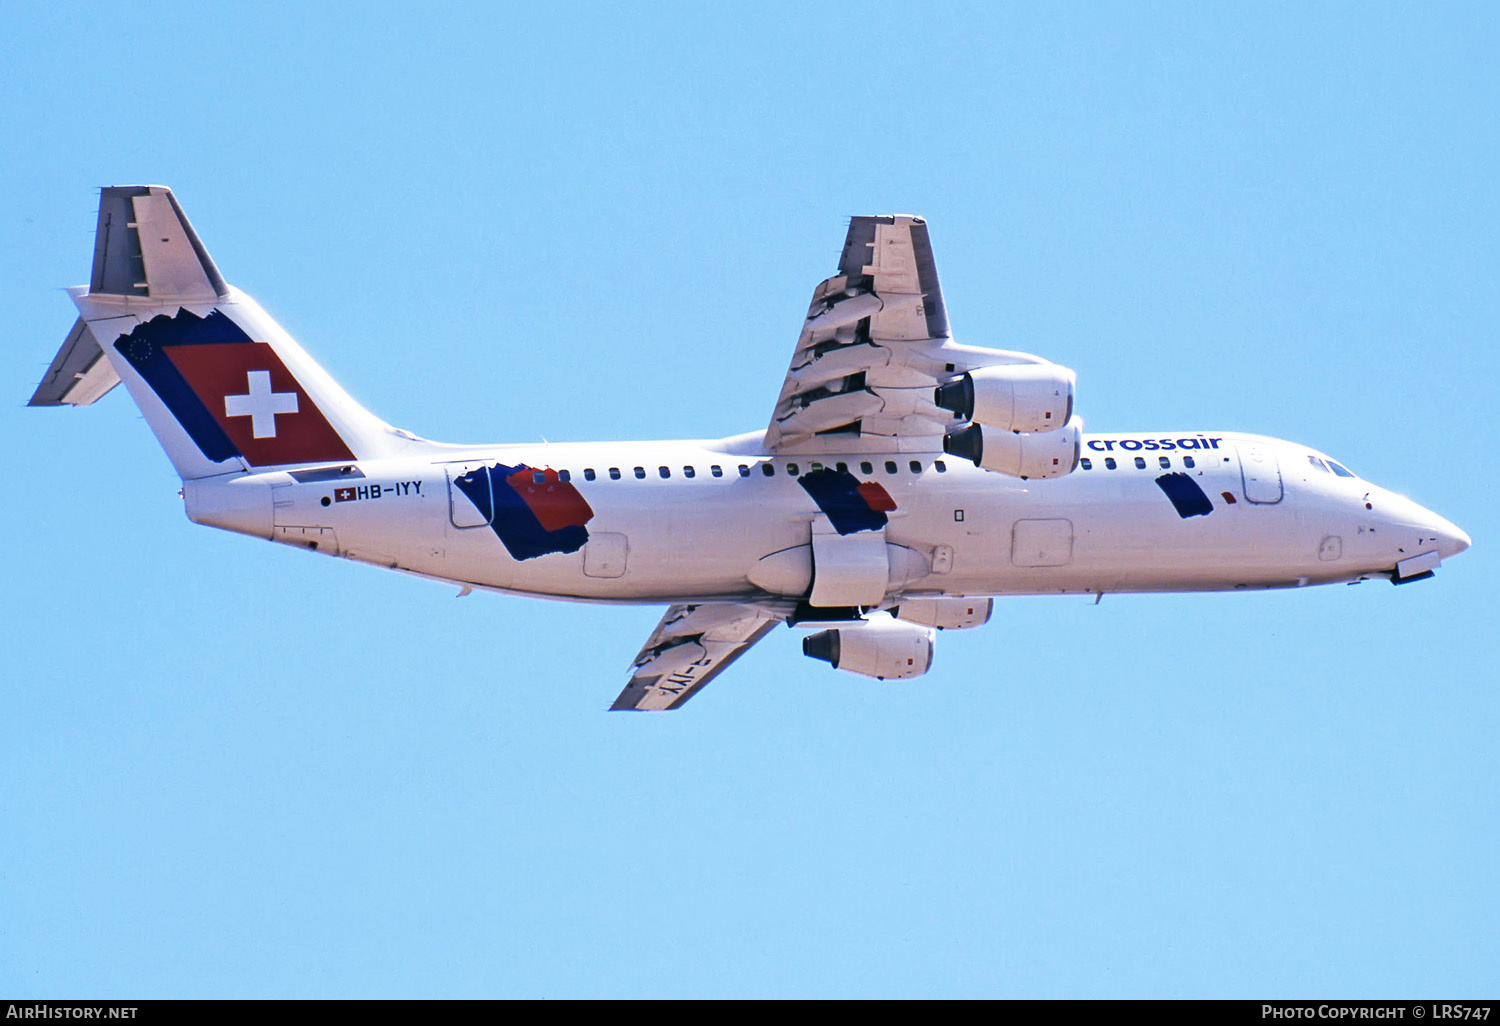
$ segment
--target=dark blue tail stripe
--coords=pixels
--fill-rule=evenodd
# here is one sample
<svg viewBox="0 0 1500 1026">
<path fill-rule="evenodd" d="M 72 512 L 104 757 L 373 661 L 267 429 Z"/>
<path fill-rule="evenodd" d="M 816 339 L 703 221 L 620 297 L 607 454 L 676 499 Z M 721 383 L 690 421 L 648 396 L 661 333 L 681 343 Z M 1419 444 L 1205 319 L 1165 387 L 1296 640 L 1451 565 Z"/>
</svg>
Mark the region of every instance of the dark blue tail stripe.
<svg viewBox="0 0 1500 1026">
<path fill-rule="evenodd" d="M 209 460 L 218 463 L 242 454 L 182 376 L 165 352 L 164 347 L 224 343 L 245 343 L 253 340 L 220 310 L 214 310 L 204 319 L 181 308 L 175 316 L 161 314 L 141 324 L 115 342 L 115 348 L 143 378 Z"/>
</svg>

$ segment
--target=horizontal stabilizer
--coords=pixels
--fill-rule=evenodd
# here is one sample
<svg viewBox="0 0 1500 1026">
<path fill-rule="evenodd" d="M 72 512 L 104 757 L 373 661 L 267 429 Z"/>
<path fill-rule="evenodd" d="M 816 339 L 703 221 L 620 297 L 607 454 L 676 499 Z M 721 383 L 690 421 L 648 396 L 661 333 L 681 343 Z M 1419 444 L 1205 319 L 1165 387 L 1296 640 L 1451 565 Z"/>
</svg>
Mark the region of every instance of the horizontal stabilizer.
<svg viewBox="0 0 1500 1026">
<path fill-rule="evenodd" d="M 169 189 L 159 186 L 119 186 L 101 189 L 90 294 L 146 297 L 158 300 L 210 301 L 229 295 L 226 284 Z"/>
<path fill-rule="evenodd" d="M 80 318 L 74 324 L 28 404 L 32 406 L 83 405 L 92 404 L 120 383 L 120 379 L 107 360 L 99 343 L 85 321 Z"/>
<path fill-rule="evenodd" d="M 80 315 L 29 403 L 36 406 L 83 405 L 94 402 L 122 381 L 184 481 L 254 468 L 379 458 L 422 443 L 411 434 L 397 431 L 364 410 L 253 300 L 226 284 L 169 188 L 144 184 L 101 189 L 91 284 L 67 290 Z"/>
</svg>

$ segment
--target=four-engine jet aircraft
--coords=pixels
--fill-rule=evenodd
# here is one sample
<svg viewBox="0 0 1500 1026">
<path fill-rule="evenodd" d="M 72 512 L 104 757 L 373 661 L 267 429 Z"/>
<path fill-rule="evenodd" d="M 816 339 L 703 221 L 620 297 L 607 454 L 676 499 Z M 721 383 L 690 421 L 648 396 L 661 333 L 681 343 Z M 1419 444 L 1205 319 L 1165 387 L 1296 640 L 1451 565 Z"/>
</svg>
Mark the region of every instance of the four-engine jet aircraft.
<svg viewBox="0 0 1500 1026">
<path fill-rule="evenodd" d="M 1326 455 L 1298 444 L 1224 430 L 1086 434 L 1073 412 L 1075 373 L 1032 355 L 961 345 L 952 340 L 925 222 L 913 216 L 853 217 L 835 274 L 817 286 L 767 428 L 723 440 L 526 445 L 442 445 L 389 426 L 362 408 L 250 298 L 226 284 L 168 188 L 141 186 L 102 189 L 90 285 L 69 290 L 80 315 L 30 403 L 89 405 L 123 380 L 181 478 L 187 516 L 193 521 L 456 584 L 522 595 L 669 606 L 639 654 L 615 709 L 676 709 L 780 622 L 812 629 L 803 651 L 840 669 L 883 679 L 916 677 L 930 669 L 936 629 L 983 625 L 996 595 L 1261 589 L 1387 578 L 1399 584 L 1431 576 L 1440 561 L 1469 547 L 1464 531 L 1421 506 L 1362 479 Z"/>
</svg>

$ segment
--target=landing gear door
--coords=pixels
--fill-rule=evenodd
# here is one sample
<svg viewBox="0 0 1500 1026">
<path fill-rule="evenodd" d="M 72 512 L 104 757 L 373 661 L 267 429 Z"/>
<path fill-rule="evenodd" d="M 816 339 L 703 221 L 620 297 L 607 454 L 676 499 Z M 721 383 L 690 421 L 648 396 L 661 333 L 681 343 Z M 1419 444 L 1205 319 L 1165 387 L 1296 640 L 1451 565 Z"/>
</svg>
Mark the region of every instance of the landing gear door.
<svg viewBox="0 0 1500 1026">
<path fill-rule="evenodd" d="M 1270 447 L 1257 443 L 1241 443 L 1236 446 L 1241 464 L 1244 493 L 1248 502 L 1256 504 L 1275 504 L 1281 502 L 1283 495 L 1283 487 L 1278 465 L 1274 452 Z"/>
<path fill-rule="evenodd" d="M 814 576 L 808 604 L 818 607 L 875 606 L 884 598 L 890 577 L 890 567 L 884 529 L 858 531 L 840 535 L 827 516 L 819 514 L 812 522 L 812 556 Z"/>
</svg>

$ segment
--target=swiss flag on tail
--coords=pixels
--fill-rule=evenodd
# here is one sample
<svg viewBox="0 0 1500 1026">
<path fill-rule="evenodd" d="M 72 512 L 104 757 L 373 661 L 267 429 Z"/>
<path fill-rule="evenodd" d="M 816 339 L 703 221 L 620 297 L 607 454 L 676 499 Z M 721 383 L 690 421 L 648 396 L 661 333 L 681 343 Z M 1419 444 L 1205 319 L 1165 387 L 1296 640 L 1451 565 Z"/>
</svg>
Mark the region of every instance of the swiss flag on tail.
<svg viewBox="0 0 1500 1026">
<path fill-rule="evenodd" d="M 207 458 L 217 463 L 239 456 L 254 466 L 355 460 L 355 455 L 268 343 L 254 341 L 242 328 L 217 308 L 204 318 L 180 308 L 175 315 L 157 315 L 115 341 L 115 348 L 138 371 Z"/>
<path fill-rule="evenodd" d="M 256 342 L 168 347 L 167 355 L 197 397 L 243 455 L 253 466 L 355 459 L 351 451 L 268 344 Z"/>
</svg>

